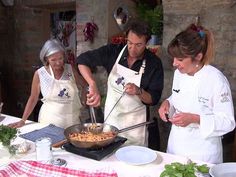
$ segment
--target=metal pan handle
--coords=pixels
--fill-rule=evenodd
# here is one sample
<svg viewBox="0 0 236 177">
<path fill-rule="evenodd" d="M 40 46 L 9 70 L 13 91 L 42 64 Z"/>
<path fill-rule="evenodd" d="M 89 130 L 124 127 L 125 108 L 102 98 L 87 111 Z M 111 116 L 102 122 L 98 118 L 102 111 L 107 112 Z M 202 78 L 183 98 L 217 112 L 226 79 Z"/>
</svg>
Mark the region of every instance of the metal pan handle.
<svg viewBox="0 0 236 177">
<path fill-rule="evenodd" d="M 148 125 L 154 123 L 153 119 L 152 121 L 143 122 L 129 127 L 123 128 L 125 129 L 118 130 L 118 133 L 120 133 L 131 130 L 136 128 L 141 127 L 145 125 Z"/>
</svg>

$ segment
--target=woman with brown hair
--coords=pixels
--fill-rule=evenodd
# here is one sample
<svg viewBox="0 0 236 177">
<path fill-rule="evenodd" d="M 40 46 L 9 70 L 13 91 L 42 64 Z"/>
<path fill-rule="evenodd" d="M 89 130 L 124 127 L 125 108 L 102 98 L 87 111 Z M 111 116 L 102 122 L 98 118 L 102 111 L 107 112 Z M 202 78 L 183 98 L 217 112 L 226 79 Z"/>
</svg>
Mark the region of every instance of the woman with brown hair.
<svg viewBox="0 0 236 177">
<path fill-rule="evenodd" d="M 174 75 L 171 95 L 168 99 L 164 100 L 159 109 L 160 118 L 164 121 L 170 121 L 172 124 L 168 142 L 167 152 L 170 153 L 184 156 L 193 160 L 199 160 L 211 163 L 221 163 L 223 159 L 221 136 L 233 130 L 235 126 L 234 112 L 230 86 L 225 76 L 217 69 L 209 64 L 213 59 L 213 46 L 214 42 L 212 33 L 202 26 L 197 26 L 193 24 L 177 35 L 170 43 L 168 47 L 168 52 L 173 59 L 173 65 L 176 69 Z"/>
</svg>

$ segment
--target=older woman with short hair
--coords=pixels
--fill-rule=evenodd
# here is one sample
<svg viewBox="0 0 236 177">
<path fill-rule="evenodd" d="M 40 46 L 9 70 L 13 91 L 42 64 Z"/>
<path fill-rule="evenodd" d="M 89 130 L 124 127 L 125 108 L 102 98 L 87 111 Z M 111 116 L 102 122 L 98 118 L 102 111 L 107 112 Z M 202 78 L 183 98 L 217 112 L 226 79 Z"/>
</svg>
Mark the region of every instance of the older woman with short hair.
<svg viewBox="0 0 236 177">
<path fill-rule="evenodd" d="M 80 123 L 80 109 L 82 106 L 79 96 L 79 91 L 76 85 L 82 85 L 86 82 L 82 82 L 82 76 L 80 79 L 76 70 L 69 64 L 65 64 L 65 51 L 63 47 L 60 42 L 55 39 L 51 39 L 46 41 L 40 52 L 40 59 L 44 65 L 42 67 L 35 71 L 33 78 L 31 89 L 31 93 L 26 105 L 22 118 L 19 122 L 12 123 L 8 126 L 17 128 L 23 126 L 33 110 L 38 101 L 40 93 L 41 92 L 43 97 L 42 100 L 43 103 L 40 110 L 39 114 L 38 121 L 44 123 L 53 124 L 60 127 L 65 128 L 74 124 Z"/>
</svg>

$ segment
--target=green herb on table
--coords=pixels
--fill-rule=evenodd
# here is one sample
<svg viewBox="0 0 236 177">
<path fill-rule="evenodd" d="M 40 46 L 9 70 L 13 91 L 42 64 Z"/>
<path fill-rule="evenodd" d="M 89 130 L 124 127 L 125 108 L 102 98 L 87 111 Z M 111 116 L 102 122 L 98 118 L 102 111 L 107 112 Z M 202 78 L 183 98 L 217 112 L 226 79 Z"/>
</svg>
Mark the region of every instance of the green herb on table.
<svg viewBox="0 0 236 177">
<path fill-rule="evenodd" d="M 18 132 L 16 128 L 12 128 L 4 125 L 0 125 L 0 141 L 4 147 L 5 146 L 7 149 L 8 147 L 8 150 L 11 155 L 15 154 L 16 150 L 16 148 L 15 147 L 11 145 L 11 141 L 15 139 L 17 136 L 17 132 Z"/>
<path fill-rule="evenodd" d="M 165 165 L 165 170 L 161 173 L 160 177 L 197 177 L 196 174 L 196 173 L 200 173 L 205 174 L 209 173 L 209 168 L 206 164 L 202 165 L 196 165 L 198 164 L 191 162 L 186 164 L 178 163 L 180 162 L 176 162 L 169 164 Z"/>
</svg>

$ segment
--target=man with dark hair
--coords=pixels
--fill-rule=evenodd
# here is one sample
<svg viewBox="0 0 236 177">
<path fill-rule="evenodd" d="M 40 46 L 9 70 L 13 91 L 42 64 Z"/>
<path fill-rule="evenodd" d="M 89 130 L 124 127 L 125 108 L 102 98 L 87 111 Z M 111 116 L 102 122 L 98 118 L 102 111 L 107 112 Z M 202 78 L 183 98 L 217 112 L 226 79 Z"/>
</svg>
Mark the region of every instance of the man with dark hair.
<svg viewBox="0 0 236 177">
<path fill-rule="evenodd" d="M 101 97 L 96 83 L 91 71 L 91 68 L 98 66 L 103 66 L 106 70 L 108 74 L 107 90 L 107 94 L 105 106 L 105 112 L 104 117 L 110 116 L 104 122 L 121 129 L 149 120 L 148 114 L 148 106 L 155 105 L 159 102 L 163 88 L 163 70 L 161 60 L 154 54 L 149 51 L 146 47 L 150 37 L 150 30 L 147 24 L 141 21 L 134 21 L 129 27 L 126 34 L 127 45 L 119 44 L 109 44 L 94 50 L 83 53 L 77 58 L 77 62 L 80 72 L 89 85 L 89 93 L 87 96 L 87 105 L 96 107 L 100 105 Z M 128 144 L 144 145 L 148 145 L 148 134 L 145 126 L 143 126 L 120 134 L 128 139 Z"/>
</svg>

